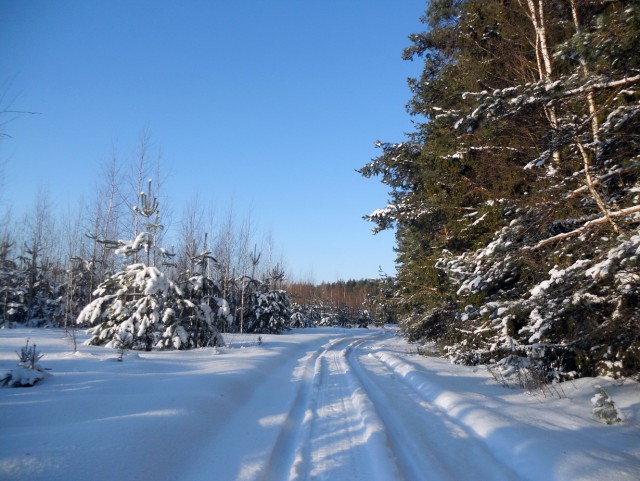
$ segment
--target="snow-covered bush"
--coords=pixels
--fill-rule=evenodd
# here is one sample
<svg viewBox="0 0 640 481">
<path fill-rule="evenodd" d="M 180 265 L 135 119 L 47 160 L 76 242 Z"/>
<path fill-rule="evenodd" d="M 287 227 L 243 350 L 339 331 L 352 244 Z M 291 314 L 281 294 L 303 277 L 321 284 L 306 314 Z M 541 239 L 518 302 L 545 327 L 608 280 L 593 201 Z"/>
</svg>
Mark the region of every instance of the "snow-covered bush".
<svg viewBox="0 0 640 481">
<path fill-rule="evenodd" d="M 306 316 L 300 311 L 296 311 L 291 315 L 289 324 L 289 328 L 293 329 L 296 328 L 308 328 L 313 327 L 313 323 L 310 318 Z"/>
<path fill-rule="evenodd" d="M 316 325 L 319 327 L 329 327 L 333 325 L 334 321 L 334 317 L 330 315 L 324 315 L 317 321 Z"/>
<path fill-rule="evenodd" d="M 291 303 L 291 314 L 289 326 L 291 328 L 311 328 L 315 326 L 314 320 L 317 319 L 317 312 L 315 306 L 306 306 L 304 307 L 297 303 Z"/>
<path fill-rule="evenodd" d="M 596 394 L 591 399 L 592 407 L 593 405 L 592 414 L 594 419 L 606 424 L 613 424 L 620 423 L 621 419 L 613 401 L 605 390 L 601 386 L 597 385 L 595 386 Z"/>
<path fill-rule="evenodd" d="M 370 312 L 367 310 L 361 310 L 358 314 L 357 323 L 357 327 L 362 328 L 368 328 L 368 325 L 372 322 L 372 318 Z"/>
<path fill-rule="evenodd" d="M 37 351 L 35 344 L 29 347 L 29 340 L 27 340 L 25 346 L 21 348 L 21 352 L 17 353 L 19 361 L 18 367 L 14 370 L 5 374 L 0 381 L 4 385 L 11 387 L 31 387 L 46 377 L 45 369 L 40 366 L 38 362 L 44 356 Z"/>
</svg>

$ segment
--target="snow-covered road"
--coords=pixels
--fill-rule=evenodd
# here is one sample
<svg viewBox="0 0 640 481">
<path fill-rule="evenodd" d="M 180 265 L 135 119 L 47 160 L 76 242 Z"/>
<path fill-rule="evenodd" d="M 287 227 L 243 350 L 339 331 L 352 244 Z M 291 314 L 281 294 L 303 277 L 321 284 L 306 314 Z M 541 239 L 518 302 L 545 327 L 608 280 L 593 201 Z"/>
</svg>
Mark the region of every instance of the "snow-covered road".
<svg viewBox="0 0 640 481">
<path fill-rule="evenodd" d="M 353 371 L 357 373 L 363 384 L 365 393 L 383 421 L 388 438 L 402 475 L 399 479 L 412 480 L 422 480 L 427 472 L 430 480 L 468 479 L 469 473 L 473 473 L 473 478 L 477 480 L 519 479 L 509 468 L 496 459 L 492 452 L 465 429 L 424 398 L 405 378 L 397 375 L 393 369 L 379 358 L 370 353 L 365 355 L 359 350 L 348 354 Z M 366 347 L 369 343 L 360 343 L 358 347 Z"/>
<path fill-rule="evenodd" d="M 365 480 L 369 481 L 468 480 L 638 480 L 640 472 L 640 387 L 636 381 L 616 382 L 604 379 L 582 379 L 551 392 L 535 395 L 498 385 L 485 369 L 455 366 L 442 359 L 421 357 L 390 330 L 315 329 L 294 331 L 281 336 L 262 336 L 263 343 L 257 343 L 257 336 L 227 336 L 230 347 L 217 351 L 130 353 L 121 364 L 112 352 L 103 348 L 83 346 L 73 355 L 58 331 L 4 331 L 0 336 L 0 370 L 10 369 L 20 345 L 27 336 L 46 353 L 41 363 L 54 374 L 33 389 L 0 389 L 0 479 L 17 480 L 96 479 L 219 481 L 234 480 Z M 595 383 L 604 386 L 617 403 L 625 423 L 608 427 L 592 420 L 590 400 Z"/>
<path fill-rule="evenodd" d="M 307 480 L 364 479 L 373 481 L 398 480 L 423 480 L 428 472 L 430 480 L 466 479 L 469 473 L 473 473 L 476 480 L 519 479 L 516 475 L 503 465 L 480 443 L 469 437 L 467 433 L 427 402 L 406 382 L 370 352 L 370 346 L 381 337 L 362 336 L 342 338 L 332 342 L 307 360 L 303 384 L 288 417 L 291 422 L 284 425 L 279 442 L 275 445 L 262 479 L 275 481 L 284 479 Z M 465 443 L 464 456 L 452 448 L 449 439 Z M 282 456 L 282 452 L 295 452 L 293 462 Z"/>
</svg>

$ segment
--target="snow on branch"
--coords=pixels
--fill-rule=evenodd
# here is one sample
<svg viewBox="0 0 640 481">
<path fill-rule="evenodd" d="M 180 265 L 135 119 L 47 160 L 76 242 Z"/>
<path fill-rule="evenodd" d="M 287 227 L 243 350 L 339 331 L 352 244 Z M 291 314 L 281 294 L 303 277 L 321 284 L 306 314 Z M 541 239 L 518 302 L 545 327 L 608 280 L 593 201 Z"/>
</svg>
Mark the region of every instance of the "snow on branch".
<svg viewBox="0 0 640 481">
<path fill-rule="evenodd" d="M 640 212 L 640 205 L 616 211 L 610 212 L 608 217 L 604 216 L 587 222 L 581 227 L 572 231 L 560 234 L 543 240 L 532 246 L 527 246 L 522 249 L 526 250 L 536 250 L 549 244 L 582 234 L 594 226 L 609 222 L 610 218 L 624 217 L 636 213 Z"/>
<path fill-rule="evenodd" d="M 599 90 L 603 90 L 629 86 L 640 82 L 640 74 L 633 77 L 626 77 L 622 79 L 607 82 L 593 83 L 588 83 L 582 86 L 565 92 L 564 96 L 571 96 Z"/>
<path fill-rule="evenodd" d="M 552 81 L 543 80 L 505 89 L 497 89 L 492 92 L 484 90 L 480 92 L 466 92 L 462 95 L 463 99 L 474 97 L 477 102 L 477 106 L 472 113 L 458 118 L 454 125 L 454 129 L 465 129 L 469 131 L 475 130 L 478 123 L 483 117 L 487 119 L 511 116 L 525 107 L 535 105 L 549 105 L 550 102 L 596 91 L 626 87 L 640 83 L 640 75 L 616 80 L 608 80 L 603 76 L 591 78 L 588 82 L 578 85 L 584 78 L 575 74 L 559 80 Z"/>
<path fill-rule="evenodd" d="M 431 213 L 431 209 L 414 205 L 408 202 L 403 202 L 396 204 L 389 204 L 385 207 L 374 211 L 370 214 L 364 217 L 365 220 L 378 224 L 373 230 L 374 234 L 391 227 L 395 223 L 401 220 L 405 220 L 412 221 L 416 220 L 422 216 Z"/>
<path fill-rule="evenodd" d="M 593 180 L 593 186 L 597 186 L 605 182 L 613 177 L 626 174 L 632 172 L 640 167 L 640 163 L 637 162 L 632 164 L 625 168 L 619 168 L 600 176 Z M 589 189 L 589 185 L 584 185 L 579 188 L 574 190 L 567 194 L 566 198 L 572 198 L 580 194 L 585 192 Z"/>
<path fill-rule="evenodd" d="M 463 149 L 459 150 L 452 154 L 443 156 L 442 158 L 447 159 L 461 159 L 465 155 L 471 153 L 487 151 L 496 151 L 501 152 L 505 151 L 514 152 L 520 152 L 520 149 L 515 148 L 507 146 L 470 146 Z"/>
</svg>

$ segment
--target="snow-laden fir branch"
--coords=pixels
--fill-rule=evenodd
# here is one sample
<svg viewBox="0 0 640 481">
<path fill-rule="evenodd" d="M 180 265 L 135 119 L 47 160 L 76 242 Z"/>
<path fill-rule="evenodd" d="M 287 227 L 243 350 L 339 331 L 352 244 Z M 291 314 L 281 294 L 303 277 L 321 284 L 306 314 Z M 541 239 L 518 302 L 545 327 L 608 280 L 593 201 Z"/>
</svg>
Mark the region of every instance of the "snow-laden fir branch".
<svg viewBox="0 0 640 481">
<path fill-rule="evenodd" d="M 549 244 L 580 235 L 595 226 L 609 222 L 611 218 L 619 218 L 628 216 L 640 212 L 640 205 L 609 212 L 609 217 L 605 216 L 594 219 L 587 222 L 582 226 L 580 228 L 545 239 L 532 246 L 525 246 L 523 250 L 536 250 Z"/>
<path fill-rule="evenodd" d="M 593 179 L 593 186 L 598 186 L 612 178 L 621 175 L 627 174 L 632 172 L 640 167 L 640 163 L 637 162 L 632 164 L 625 168 L 619 168 L 600 176 Z M 584 185 L 568 193 L 566 196 L 567 199 L 572 198 L 589 190 L 589 185 Z M 635 157 L 634 160 L 639 158 Z"/>
</svg>

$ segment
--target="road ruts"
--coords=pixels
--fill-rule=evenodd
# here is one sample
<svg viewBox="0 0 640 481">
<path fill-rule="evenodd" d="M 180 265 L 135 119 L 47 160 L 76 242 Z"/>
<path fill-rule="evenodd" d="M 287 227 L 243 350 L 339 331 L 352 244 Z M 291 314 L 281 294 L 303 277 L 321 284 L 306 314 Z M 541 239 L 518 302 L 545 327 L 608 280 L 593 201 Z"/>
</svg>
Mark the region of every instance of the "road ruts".
<svg viewBox="0 0 640 481">
<path fill-rule="evenodd" d="M 521 478 L 506 465 L 499 461 L 483 442 L 467 429 L 446 416 L 441 410 L 424 400 L 403 378 L 396 376 L 388 366 L 375 357 L 366 349 L 368 342 L 363 340 L 352 345 L 346 355 L 348 365 L 363 387 L 368 397 L 375 406 L 379 416 L 384 424 L 391 448 L 406 481 L 428 480 L 432 481 L 470 479 L 478 481 L 516 481 Z"/>
<path fill-rule="evenodd" d="M 316 481 L 342 479 L 374 481 L 438 481 L 466 479 L 500 481 L 518 481 L 518 476 L 494 458 L 491 452 L 477 439 L 424 400 L 385 365 L 367 352 L 367 346 L 378 337 L 373 335 L 337 339 L 301 360 L 298 373 L 302 381 L 295 400 L 288 413 L 261 480 Z"/>
<path fill-rule="evenodd" d="M 346 358 L 346 352 L 355 339 L 351 337 L 336 340 L 326 345 L 323 349 L 304 359 L 304 380 L 299 389 L 297 397 L 290 410 L 261 479 L 271 481 L 294 480 L 298 481 L 348 479 L 352 480 L 383 481 L 402 479 L 392 453 L 388 447 L 384 426 L 375 414 L 375 410 L 366 397 L 349 367 Z"/>
</svg>

